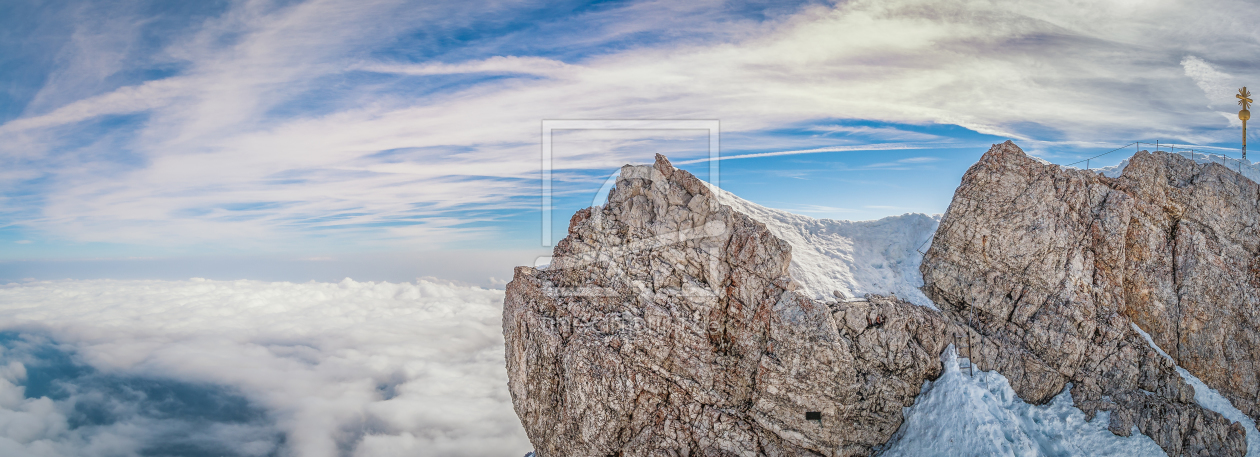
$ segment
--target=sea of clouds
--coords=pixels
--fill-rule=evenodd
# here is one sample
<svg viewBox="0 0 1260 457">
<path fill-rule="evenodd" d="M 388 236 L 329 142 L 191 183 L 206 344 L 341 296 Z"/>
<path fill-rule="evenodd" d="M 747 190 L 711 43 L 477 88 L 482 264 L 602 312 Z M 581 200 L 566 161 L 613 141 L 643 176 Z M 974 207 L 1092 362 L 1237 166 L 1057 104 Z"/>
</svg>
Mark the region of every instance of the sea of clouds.
<svg viewBox="0 0 1260 457">
<path fill-rule="evenodd" d="M 427 456 L 521 455 L 531 449 L 506 390 L 501 323 L 503 291 L 424 280 L 413 283 L 357 282 L 317 283 L 193 280 L 178 281 L 67 280 L 0 285 L 0 449 L 13 456 L 237 455 L 242 456 Z"/>
</svg>

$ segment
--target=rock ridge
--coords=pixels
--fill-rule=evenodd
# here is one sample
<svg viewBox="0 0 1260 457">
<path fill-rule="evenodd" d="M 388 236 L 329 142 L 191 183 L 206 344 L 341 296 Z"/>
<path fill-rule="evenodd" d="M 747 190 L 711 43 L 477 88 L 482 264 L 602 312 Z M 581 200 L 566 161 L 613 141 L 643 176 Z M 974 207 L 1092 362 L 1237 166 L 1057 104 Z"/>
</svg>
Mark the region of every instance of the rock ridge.
<svg viewBox="0 0 1260 457">
<path fill-rule="evenodd" d="M 1091 417 L 1098 411 L 1111 411 L 1111 429 L 1125 436 L 1136 426 L 1172 455 L 1244 455 L 1242 428 L 1193 403 L 1193 389 L 1180 380 L 1171 363 L 1154 352 L 1129 325 L 1126 311 L 1098 305 L 1080 306 L 1077 295 L 1060 296 L 1054 286 L 1036 285 L 1007 294 L 1029 302 L 1050 303 L 1029 313 L 990 306 L 982 289 L 1010 281 L 981 282 L 991 273 L 966 255 L 987 252 L 972 246 L 968 207 L 989 211 L 977 179 L 1024 156 L 1010 143 L 996 146 L 966 176 L 960 188 L 924 262 L 925 293 L 942 309 L 938 311 L 889 296 L 871 295 L 855 300 L 817 300 L 800 293 L 789 272 L 793 247 L 769 232 L 764 224 L 721 203 L 721 195 L 659 155 L 652 166 L 624 166 L 606 205 L 577 211 L 547 268 L 518 267 L 507 288 L 503 320 L 509 388 L 514 406 L 539 456 L 807 456 L 871 455 L 896 432 L 924 382 L 941 376 L 941 354 L 957 334 L 972 338 L 980 368 L 1000 370 L 1025 401 L 1046 402 L 1071 382 L 1077 405 Z M 983 317 L 967 325 L 972 312 Z M 968 275 L 948 281 L 949 273 Z M 815 411 L 821 420 L 806 420 Z"/>
</svg>

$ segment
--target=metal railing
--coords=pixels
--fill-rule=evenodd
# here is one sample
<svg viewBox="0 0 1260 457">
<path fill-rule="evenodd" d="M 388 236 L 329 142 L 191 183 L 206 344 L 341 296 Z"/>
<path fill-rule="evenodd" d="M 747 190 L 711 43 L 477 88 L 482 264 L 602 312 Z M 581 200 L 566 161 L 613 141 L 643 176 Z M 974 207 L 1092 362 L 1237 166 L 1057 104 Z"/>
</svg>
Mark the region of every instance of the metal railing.
<svg viewBox="0 0 1260 457">
<path fill-rule="evenodd" d="M 1241 165 L 1244 159 L 1232 157 L 1228 152 L 1232 149 L 1195 145 L 1181 145 L 1173 143 L 1162 143 L 1157 140 L 1153 143 L 1145 142 L 1132 142 L 1125 145 L 1094 156 L 1064 165 L 1065 166 L 1075 166 L 1082 163 L 1086 164 L 1085 169 L 1092 169 L 1090 162 L 1104 156 L 1133 147 L 1135 153 L 1141 150 L 1143 145 L 1154 148 L 1155 152 L 1165 151 L 1176 154 L 1189 154 L 1188 158 L 1193 159 L 1193 154 L 1204 154 L 1210 162 L 1219 163 L 1227 166 L 1227 160 L 1234 160 L 1237 167 L 1237 171 L 1241 172 Z M 1214 157 L 1220 160 L 1213 160 Z"/>
</svg>

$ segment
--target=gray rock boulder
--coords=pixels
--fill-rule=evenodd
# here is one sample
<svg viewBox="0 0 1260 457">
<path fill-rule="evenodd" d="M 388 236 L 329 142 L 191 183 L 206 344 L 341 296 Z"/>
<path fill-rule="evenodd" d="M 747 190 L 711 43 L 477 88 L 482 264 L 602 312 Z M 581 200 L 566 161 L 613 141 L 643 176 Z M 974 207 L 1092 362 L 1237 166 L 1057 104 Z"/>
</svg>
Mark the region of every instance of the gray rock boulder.
<svg viewBox="0 0 1260 457">
<path fill-rule="evenodd" d="M 1031 159 L 1010 141 L 993 147 L 965 175 L 921 265 L 927 296 L 956 321 L 967 322 L 991 344 L 979 347 L 978 366 L 1000 371 L 1024 400 L 1035 403 L 1047 402 L 1070 381 L 1075 404 L 1091 417 L 1099 410 L 1111 411 L 1111 431 L 1126 436 L 1133 427 L 1154 439 L 1170 455 L 1243 455 L 1247 449 L 1241 426 L 1195 404 L 1193 389 L 1182 380 L 1170 361 L 1157 354 L 1131 324 L 1146 330 L 1181 365 L 1229 398 L 1239 409 L 1257 418 L 1257 294 L 1257 196 L 1257 185 L 1217 164 L 1201 165 L 1172 154 L 1139 152 L 1115 180 L 1086 170 L 1068 169 Z"/>
</svg>

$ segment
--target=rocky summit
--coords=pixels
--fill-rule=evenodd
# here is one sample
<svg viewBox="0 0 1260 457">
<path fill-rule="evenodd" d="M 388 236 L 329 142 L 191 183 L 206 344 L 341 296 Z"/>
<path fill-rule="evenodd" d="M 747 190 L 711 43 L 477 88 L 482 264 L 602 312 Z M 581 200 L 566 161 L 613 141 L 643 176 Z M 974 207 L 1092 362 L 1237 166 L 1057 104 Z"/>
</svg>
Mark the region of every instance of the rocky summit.
<svg viewBox="0 0 1260 457">
<path fill-rule="evenodd" d="M 924 290 L 940 310 L 876 294 L 853 300 L 837 290 L 834 301 L 800 293 L 790 271 L 793 247 L 767 230 L 765 224 L 722 203 L 723 195 L 659 155 L 653 166 L 624 166 L 606 205 L 578 211 L 546 268 L 518 267 L 507 289 L 503 319 L 509 388 L 516 411 L 539 456 L 842 456 L 875 454 L 895 434 L 925 383 L 942 375 L 941 353 L 959 338 L 969 342 L 978 368 L 1000 372 L 1024 401 L 1044 404 L 1070 384 L 1075 405 L 1090 417 L 1108 410 L 1110 430 L 1124 436 L 1135 430 L 1150 437 L 1170 455 L 1245 455 L 1244 428 L 1195 403 L 1193 389 L 1178 376 L 1174 362 L 1198 372 L 1244 411 L 1255 416 L 1255 377 L 1226 371 L 1216 378 L 1205 369 L 1253 359 L 1255 346 L 1240 335 L 1239 347 L 1211 346 L 1212 328 L 1185 322 L 1189 313 L 1228 332 L 1246 333 L 1255 320 L 1253 296 L 1210 280 L 1248 271 L 1248 245 L 1238 240 L 1225 255 L 1218 233 L 1246 223 L 1223 210 L 1191 209 L 1191 205 L 1254 205 L 1259 194 L 1248 180 L 1165 154 L 1138 154 L 1121 179 L 1048 165 L 1027 157 L 1010 142 L 993 147 L 966 175 L 922 263 Z M 1160 355 L 1138 331 L 1146 328 L 1173 359 Z M 1216 195 L 1196 190 L 1195 185 L 1221 187 Z M 1188 299 L 1197 290 L 1216 294 Z"/>
<path fill-rule="evenodd" d="M 902 422 L 902 408 L 911 405 L 923 382 L 938 375 L 950 323 L 927 308 L 881 296 L 854 303 L 814 301 L 798 293 L 788 273 L 791 246 L 771 235 L 763 224 L 720 204 L 703 182 L 659 156 L 654 166 L 625 166 L 605 206 L 581 211 L 573 217 L 567 238 L 557 244 L 551 265 L 544 269 L 519 267 L 507 289 L 504 317 L 509 385 L 516 410 L 540 456 L 675 455 L 864 455 L 891 436 Z"/>
<path fill-rule="evenodd" d="M 1260 360 L 1260 275 L 1259 190 L 1254 182 L 1216 163 L 1200 164 L 1175 154 L 1138 152 L 1117 178 L 1051 165 L 1029 157 L 1010 141 L 992 148 L 965 175 L 921 265 L 925 293 L 946 312 L 971 317 L 974 330 L 1012 349 L 991 349 L 978 358 L 980 367 L 1001 371 L 1024 400 L 1042 403 L 1070 381 L 1076 405 L 1089 414 L 1109 409 L 1112 430 L 1123 435 L 1135 425 L 1172 455 L 1241 455 L 1241 433 L 1217 415 L 1194 404 L 1193 393 L 1176 372 L 1171 362 L 1153 350 L 1138 331 L 1144 331 L 1179 365 L 1228 398 L 1235 407 L 1254 418 L 1260 416 L 1257 406 L 1257 364 Z M 1033 355 L 1017 361 L 1010 358 L 1013 349 Z"/>
</svg>

